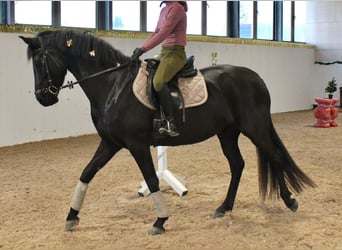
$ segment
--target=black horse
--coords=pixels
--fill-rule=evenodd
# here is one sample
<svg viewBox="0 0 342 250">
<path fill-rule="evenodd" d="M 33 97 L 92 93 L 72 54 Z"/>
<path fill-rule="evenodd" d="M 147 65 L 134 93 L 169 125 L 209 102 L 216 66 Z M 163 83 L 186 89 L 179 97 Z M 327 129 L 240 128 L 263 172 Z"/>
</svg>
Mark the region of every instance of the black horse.
<svg viewBox="0 0 342 250">
<path fill-rule="evenodd" d="M 63 30 L 64 31 L 43 31 L 35 37 L 21 37 L 28 46 L 28 58 L 32 59 L 35 79 L 35 96 L 41 105 L 48 106 L 58 103 L 58 93 L 64 87 L 63 82 L 68 69 L 74 75 L 90 102 L 92 119 L 101 140 L 97 150 L 89 163 L 82 172 L 71 202 L 71 206 L 66 223 L 66 231 L 75 228 L 79 222 L 78 215 L 89 183 L 100 169 L 122 148 L 128 149 L 137 163 L 148 186 L 157 211 L 157 219 L 149 233 L 158 234 L 165 232 L 164 224 L 168 217 L 168 210 L 159 187 L 159 181 L 155 171 L 149 146 L 154 145 L 153 132 L 153 121 L 155 112 L 141 104 L 133 94 L 132 85 L 140 66 L 140 62 L 134 62 L 106 42 L 87 33 Z M 260 196 L 264 198 L 268 195 L 280 195 L 287 207 L 293 211 L 297 210 L 298 204 L 290 191 L 300 193 L 305 186 L 315 187 L 315 183 L 302 172 L 291 157 L 275 131 L 270 114 L 270 96 L 265 84 L 258 74 L 247 68 L 228 65 L 220 65 L 205 68 L 200 70 L 206 82 L 208 91 L 208 101 L 203 105 L 186 109 L 186 122 L 182 123 L 182 112 L 176 114 L 175 118 L 181 136 L 161 139 L 159 145 L 175 146 L 196 143 L 217 135 L 224 154 L 228 160 L 231 172 L 231 180 L 226 198 L 216 210 L 213 217 L 222 217 L 228 211 L 232 211 L 238 187 L 244 166 L 244 162 L 238 146 L 238 138 L 241 133 L 248 137 L 256 146 L 258 158 Z"/>
</svg>

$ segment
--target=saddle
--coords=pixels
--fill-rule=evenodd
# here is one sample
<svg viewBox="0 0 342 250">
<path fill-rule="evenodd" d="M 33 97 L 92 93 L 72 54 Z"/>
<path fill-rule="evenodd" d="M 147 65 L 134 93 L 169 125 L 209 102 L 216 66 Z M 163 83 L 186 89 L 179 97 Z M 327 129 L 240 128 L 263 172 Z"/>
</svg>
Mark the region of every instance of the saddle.
<svg viewBox="0 0 342 250">
<path fill-rule="evenodd" d="M 184 99 L 178 85 L 178 78 L 189 78 L 193 77 L 197 75 L 197 69 L 194 68 L 194 56 L 188 56 L 186 63 L 183 67 L 166 85 L 171 95 L 175 106 L 179 109 L 185 107 L 184 103 Z M 147 62 L 146 69 L 148 72 L 147 88 L 146 93 L 148 97 L 154 106 L 158 107 L 159 105 L 153 85 L 153 79 L 156 71 L 160 63 L 160 60 L 156 58 L 149 58 L 144 61 Z"/>
<path fill-rule="evenodd" d="M 166 84 L 171 94 L 175 107 L 182 110 L 182 122 L 185 123 L 185 108 L 195 107 L 204 104 L 207 100 L 208 94 L 204 78 L 200 71 L 194 68 L 194 56 L 187 57 L 187 64 L 174 76 L 170 82 Z M 133 93 L 139 102 L 148 108 L 159 112 L 155 112 L 155 117 L 153 121 L 154 134 L 153 136 L 155 141 L 153 145 L 158 145 L 158 140 L 162 137 L 158 132 L 162 119 L 162 112 L 160 112 L 160 106 L 157 100 L 156 93 L 153 86 L 152 81 L 160 61 L 154 58 L 152 59 L 147 59 L 143 61 L 132 86 Z"/>
<path fill-rule="evenodd" d="M 166 86 L 171 89 L 171 93 L 174 98 L 175 105 L 179 109 L 195 107 L 201 105 L 207 101 L 208 94 L 204 78 L 200 71 L 195 69 L 193 65 L 194 58 L 193 56 L 188 58 L 188 60 L 186 64 Z M 156 95 L 152 83 L 153 76 L 160 61 L 155 59 L 148 59 L 142 62 L 132 87 L 133 92 L 138 101 L 148 108 L 154 110 L 159 110 L 159 105 L 156 100 Z M 147 70 L 147 65 L 149 61 L 149 70 Z"/>
</svg>

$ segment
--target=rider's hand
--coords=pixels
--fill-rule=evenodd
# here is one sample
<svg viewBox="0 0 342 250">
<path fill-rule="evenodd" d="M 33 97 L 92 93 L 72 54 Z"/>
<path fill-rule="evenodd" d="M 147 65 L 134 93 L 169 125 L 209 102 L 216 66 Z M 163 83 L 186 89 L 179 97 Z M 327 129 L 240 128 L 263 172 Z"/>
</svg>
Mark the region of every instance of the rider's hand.
<svg viewBox="0 0 342 250">
<path fill-rule="evenodd" d="M 132 55 L 131 58 L 132 61 L 136 61 L 140 59 L 139 58 L 144 52 L 144 50 L 139 47 L 134 50 Z"/>
</svg>

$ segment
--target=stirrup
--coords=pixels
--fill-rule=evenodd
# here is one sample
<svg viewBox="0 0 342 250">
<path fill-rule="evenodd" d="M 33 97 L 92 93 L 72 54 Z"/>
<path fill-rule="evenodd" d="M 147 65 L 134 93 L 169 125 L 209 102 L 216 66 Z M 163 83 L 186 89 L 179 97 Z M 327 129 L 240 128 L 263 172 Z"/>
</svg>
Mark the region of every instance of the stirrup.
<svg viewBox="0 0 342 250">
<path fill-rule="evenodd" d="M 168 120 L 164 119 L 166 120 L 162 121 L 166 123 L 165 126 L 160 127 L 158 131 L 159 131 L 159 133 L 163 135 L 167 135 L 173 137 L 178 136 L 179 134 L 176 129 L 175 125 Z"/>
</svg>

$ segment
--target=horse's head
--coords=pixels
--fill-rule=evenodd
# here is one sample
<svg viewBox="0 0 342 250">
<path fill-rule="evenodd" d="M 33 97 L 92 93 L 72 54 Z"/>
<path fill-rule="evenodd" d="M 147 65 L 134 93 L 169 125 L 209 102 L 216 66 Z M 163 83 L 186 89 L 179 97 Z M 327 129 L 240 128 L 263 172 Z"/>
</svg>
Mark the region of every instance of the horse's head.
<svg viewBox="0 0 342 250">
<path fill-rule="evenodd" d="M 62 53 L 51 47 L 49 43 L 45 42 L 45 36 L 39 36 L 33 38 L 20 36 L 20 37 L 28 46 L 28 59 L 32 59 L 35 82 L 35 95 L 40 104 L 44 106 L 49 106 L 54 104 L 58 102 L 58 96 L 60 88 L 64 81 L 65 76 L 67 72 L 67 63 L 66 56 Z"/>
</svg>

